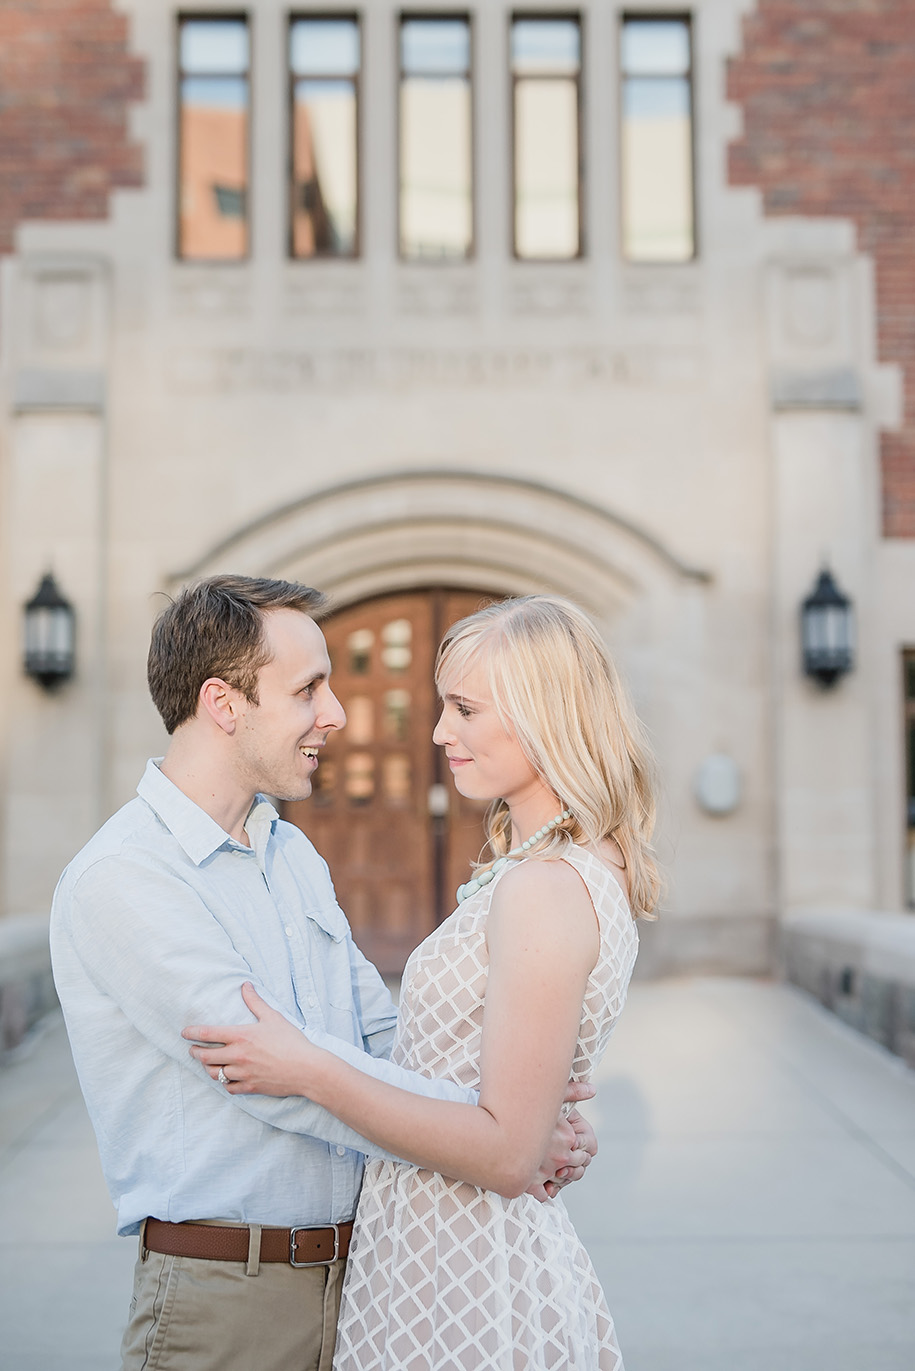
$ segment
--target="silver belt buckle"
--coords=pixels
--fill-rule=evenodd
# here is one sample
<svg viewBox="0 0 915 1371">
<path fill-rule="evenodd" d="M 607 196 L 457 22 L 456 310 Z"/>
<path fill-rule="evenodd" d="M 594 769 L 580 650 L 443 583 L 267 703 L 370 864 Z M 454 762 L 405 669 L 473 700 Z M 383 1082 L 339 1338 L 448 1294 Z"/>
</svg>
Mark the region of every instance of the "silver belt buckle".
<svg viewBox="0 0 915 1371">
<path fill-rule="evenodd" d="M 294 1267 L 305 1268 L 328 1264 L 338 1259 L 340 1243 L 339 1227 L 336 1223 L 311 1226 L 301 1226 L 290 1230 L 290 1264 Z M 297 1261 L 295 1255 L 297 1246 L 296 1235 L 301 1232 L 323 1231 L 332 1230 L 334 1234 L 334 1248 L 332 1256 L 316 1261 Z"/>
</svg>

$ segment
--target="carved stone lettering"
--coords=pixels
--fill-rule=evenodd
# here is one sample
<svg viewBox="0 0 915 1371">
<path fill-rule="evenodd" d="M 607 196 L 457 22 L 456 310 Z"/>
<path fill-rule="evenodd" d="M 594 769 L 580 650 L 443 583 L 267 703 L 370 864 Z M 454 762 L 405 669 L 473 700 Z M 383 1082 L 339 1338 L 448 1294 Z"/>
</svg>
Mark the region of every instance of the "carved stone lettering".
<svg viewBox="0 0 915 1371">
<path fill-rule="evenodd" d="M 175 280 L 173 287 L 173 299 L 175 312 L 182 317 L 206 317 L 237 316 L 247 314 L 251 309 L 250 291 L 247 280 L 234 280 L 226 276 L 219 276 L 212 279 L 195 277 Z"/>
<path fill-rule="evenodd" d="M 625 282 L 623 288 L 623 301 L 625 310 L 630 314 L 655 316 L 662 315 L 694 315 L 701 312 L 701 298 L 699 284 L 696 280 L 683 280 L 677 281 L 652 277 L 646 280 L 629 279 Z"/>
<path fill-rule="evenodd" d="M 304 282 L 290 280 L 284 289 L 283 306 L 286 313 L 293 316 L 304 315 L 328 316 L 345 315 L 349 316 L 363 312 L 365 307 L 365 294 L 361 283 L 325 282 Z"/>
<path fill-rule="evenodd" d="M 397 308 L 401 314 L 416 316 L 464 316 L 474 314 L 477 309 L 477 297 L 473 282 L 466 280 L 451 281 L 447 280 L 405 280 L 400 282 L 397 291 Z"/>
<path fill-rule="evenodd" d="M 693 385 L 701 374 L 701 356 L 694 348 L 621 348 L 594 346 L 562 349 L 512 348 L 459 348 L 434 350 L 420 348 L 311 350 L 230 348 L 210 350 L 175 348 L 169 355 L 168 380 L 176 390 L 188 393 L 243 391 L 289 392 L 429 388 L 466 389 L 534 389 L 553 383 L 577 388 L 661 384 L 670 387 Z"/>
<path fill-rule="evenodd" d="M 589 302 L 588 284 L 583 281 L 532 280 L 516 282 L 511 286 L 509 303 L 512 314 L 523 316 L 546 316 L 581 315 L 588 312 Z"/>
</svg>

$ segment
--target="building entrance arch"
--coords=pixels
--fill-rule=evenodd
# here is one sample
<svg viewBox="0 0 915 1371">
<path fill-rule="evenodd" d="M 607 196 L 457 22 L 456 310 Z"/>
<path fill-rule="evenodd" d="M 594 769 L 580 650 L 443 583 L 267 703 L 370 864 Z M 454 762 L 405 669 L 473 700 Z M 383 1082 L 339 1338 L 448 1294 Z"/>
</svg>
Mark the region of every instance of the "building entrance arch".
<svg viewBox="0 0 915 1371">
<path fill-rule="evenodd" d="M 302 580 L 330 592 L 338 606 L 396 590 L 439 585 L 471 588 L 494 585 L 501 594 L 524 594 L 547 590 L 573 597 L 604 622 L 615 618 L 642 600 L 664 601 L 687 585 L 709 582 L 709 572 L 689 564 L 650 531 L 597 502 L 535 481 L 493 473 L 437 470 L 386 473 L 319 490 L 261 514 L 228 535 L 171 578 L 173 584 L 225 571 Z"/>
<path fill-rule="evenodd" d="M 331 594 L 333 613 L 326 623 L 336 686 L 349 713 L 348 729 L 330 745 L 318 769 L 318 794 L 287 812 L 328 859 L 342 903 L 362 948 L 384 971 L 396 972 L 413 946 L 453 907 L 454 893 L 484 843 L 479 814 L 453 794 L 450 777 L 440 779 L 430 738 L 435 714 L 432 673 L 435 649 L 446 626 L 488 599 L 542 592 L 570 596 L 593 614 L 646 698 L 653 682 L 645 667 L 659 641 L 689 662 L 697 650 L 693 628 L 696 597 L 710 579 L 708 572 L 690 565 L 649 531 L 599 503 L 541 483 L 498 473 L 436 470 L 389 472 L 316 491 L 252 518 L 171 578 L 171 589 L 190 579 L 225 572 L 286 578 L 315 585 Z"/>
</svg>

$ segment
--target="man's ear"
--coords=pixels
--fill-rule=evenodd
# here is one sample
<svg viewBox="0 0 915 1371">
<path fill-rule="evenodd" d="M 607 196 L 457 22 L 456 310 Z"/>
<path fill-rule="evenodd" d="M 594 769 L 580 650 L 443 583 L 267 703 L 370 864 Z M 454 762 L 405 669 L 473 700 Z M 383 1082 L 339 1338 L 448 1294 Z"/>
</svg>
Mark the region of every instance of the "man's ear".
<svg viewBox="0 0 915 1371">
<path fill-rule="evenodd" d="M 199 694 L 200 709 L 205 712 L 222 731 L 230 736 L 234 735 L 238 725 L 240 714 L 240 692 L 219 678 L 208 678 L 201 686 Z"/>
</svg>

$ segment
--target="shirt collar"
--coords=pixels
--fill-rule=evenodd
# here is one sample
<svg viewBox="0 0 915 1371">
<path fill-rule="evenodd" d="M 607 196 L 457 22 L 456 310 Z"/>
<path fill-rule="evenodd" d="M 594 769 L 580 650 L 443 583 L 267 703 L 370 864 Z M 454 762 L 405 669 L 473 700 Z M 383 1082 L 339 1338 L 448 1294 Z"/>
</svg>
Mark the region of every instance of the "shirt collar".
<svg viewBox="0 0 915 1371">
<path fill-rule="evenodd" d="M 222 847 L 236 847 L 245 851 L 244 845 L 237 842 L 213 819 L 162 773 L 159 764 L 163 758 L 149 760 L 136 792 L 157 815 L 195 865 L 199 865 Z M 278 816 L 276 809 L 261 795 L 256 795 L 245 823 L 245 827 L 257 856 L 261 859 Z"/>
</svg>

